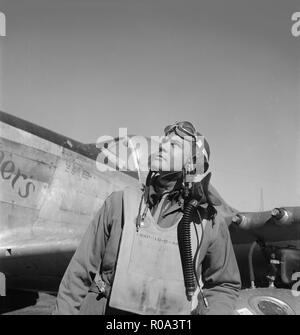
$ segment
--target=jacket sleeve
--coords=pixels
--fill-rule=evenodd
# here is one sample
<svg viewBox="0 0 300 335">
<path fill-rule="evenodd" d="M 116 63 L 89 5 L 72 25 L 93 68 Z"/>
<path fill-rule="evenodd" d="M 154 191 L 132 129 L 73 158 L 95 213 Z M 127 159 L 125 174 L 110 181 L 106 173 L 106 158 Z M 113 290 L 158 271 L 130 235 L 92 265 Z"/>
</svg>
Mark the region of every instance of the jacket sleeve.
<svg viewBox="0 0 300 335">
<path fill-rule="evenodd" d="M 234 310 L 241 286 L 241 282 L 240 275 L 235 256 L 228 228 L 225 222 L 220 216 L 212 228 L 212 238 L 202 265 L 202 271 L 203 293 L 208 303 L 208 309 L 205 309 L 204 314 L 234 314 Z"/>
<path fill-rule="evenodd" d="M 74 254 L 66 270 L 60 285 L 56 301 L 56 305 L 53 314 L 70 314 L 72 315 L 79 314 L 81 304 L 87 293 L 96 273 L 99 269 L 105 249 L 105 246 L 109 235 L 110 213 L 109 209 L 111 201 L 111 196 L 106 200 L 94 219 L 89 226 Z"/>
</svg>

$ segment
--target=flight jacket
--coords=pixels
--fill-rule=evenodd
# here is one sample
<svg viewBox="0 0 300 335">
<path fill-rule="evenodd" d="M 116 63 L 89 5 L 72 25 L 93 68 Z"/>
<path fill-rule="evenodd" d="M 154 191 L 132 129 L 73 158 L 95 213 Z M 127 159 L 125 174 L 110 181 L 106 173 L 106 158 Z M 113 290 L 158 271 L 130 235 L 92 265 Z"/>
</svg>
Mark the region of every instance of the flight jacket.
<svg viewBox="0 0 300 335">
<path fill-rule="evenodd" d="M 114 277 L 123 225 L 124 225 L 123 190 L 111 194 L 106 200 L 87 230 L 70 262 L 61 282 L 53 315 L 78 314 L 130 314 L 109 307 L 109 296 Z M 196 314 L 233 314 L 241 285 L 240 276 L 228 228 L 224 218 L 221 212 L 217 212 L 216 216 L 206 223 L 199 258 L 201 262 L 201 276 L 203 293 L 208 303 L 207 309 L 200 302 Z M 159 216 L 158 224 L 164 227 L 170 226 L 176 219 L 182 210 L 179 204 L 166 200 L 166 205 Z"/>
</svg>

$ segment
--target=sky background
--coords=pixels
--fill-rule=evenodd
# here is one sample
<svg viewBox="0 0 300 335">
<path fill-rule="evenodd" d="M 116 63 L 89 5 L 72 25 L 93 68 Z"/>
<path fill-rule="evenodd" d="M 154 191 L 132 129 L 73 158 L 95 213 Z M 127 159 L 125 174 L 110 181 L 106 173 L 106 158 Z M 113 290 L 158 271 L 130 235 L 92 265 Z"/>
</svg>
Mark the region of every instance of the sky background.
<svg viewBox="0 0 300 335">
<path fill-rule="evenodd" d="M 7 37 L 0 37 L 0 109 L 4 111 L 85 143 L 95 142 L 100 135 L 118 136 L 118 127 L 128 127 L 128 133 L 150 136 L 162 134 L 164 126 L 178 120 L 189 120 L 206 136 L 211 148 L 211 160 L 212 182 L 228 203 L 241 211 L 252 211 L 284 205 L 300 205 L 300 38 L 291 34 L 291 15 L 300 10 L 299 0 L 251 0 L 196 0 L 72 0 L 12 0 L 6 1 L 0 0 L 0 10 L 6 14 Z"/>
</svg>

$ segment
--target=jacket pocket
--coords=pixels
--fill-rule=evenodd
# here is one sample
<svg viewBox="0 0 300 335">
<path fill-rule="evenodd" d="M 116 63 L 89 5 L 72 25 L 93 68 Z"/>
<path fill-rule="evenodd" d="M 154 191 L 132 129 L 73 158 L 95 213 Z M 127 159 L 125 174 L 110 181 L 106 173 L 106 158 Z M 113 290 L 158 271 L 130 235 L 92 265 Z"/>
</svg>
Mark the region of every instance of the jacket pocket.
<svg viewBox="0 0 300 335">
<path fill-rule="evenodd" d="M 104 296 L 94 292 L 89 291 L 87 294 L 83 301 L 83 302 L 80 308 L 80 315 L 104 315 L 105 313 L 106 306 L 107 302 L 107 298 Z"/>
</svg>

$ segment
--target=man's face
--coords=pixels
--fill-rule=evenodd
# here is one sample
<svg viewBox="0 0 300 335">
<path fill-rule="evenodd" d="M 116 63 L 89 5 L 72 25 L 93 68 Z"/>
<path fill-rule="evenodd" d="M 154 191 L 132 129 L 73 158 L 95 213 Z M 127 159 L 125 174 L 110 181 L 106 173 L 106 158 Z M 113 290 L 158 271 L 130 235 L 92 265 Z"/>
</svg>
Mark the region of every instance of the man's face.
<svg viewBox="0 0 300 335">
<path fill-rule="evenodd" d="M 192 143 L 189 139 L 184 139 L 174 133 L 172 133 L 163 137 L 160 143 L 159 151 L 150 156 L 150 160 L 149 164 L 152 171 L 182 171 L 182 169 L 187 163 L 190 160 L 192 152 Z"/>
</svg>

